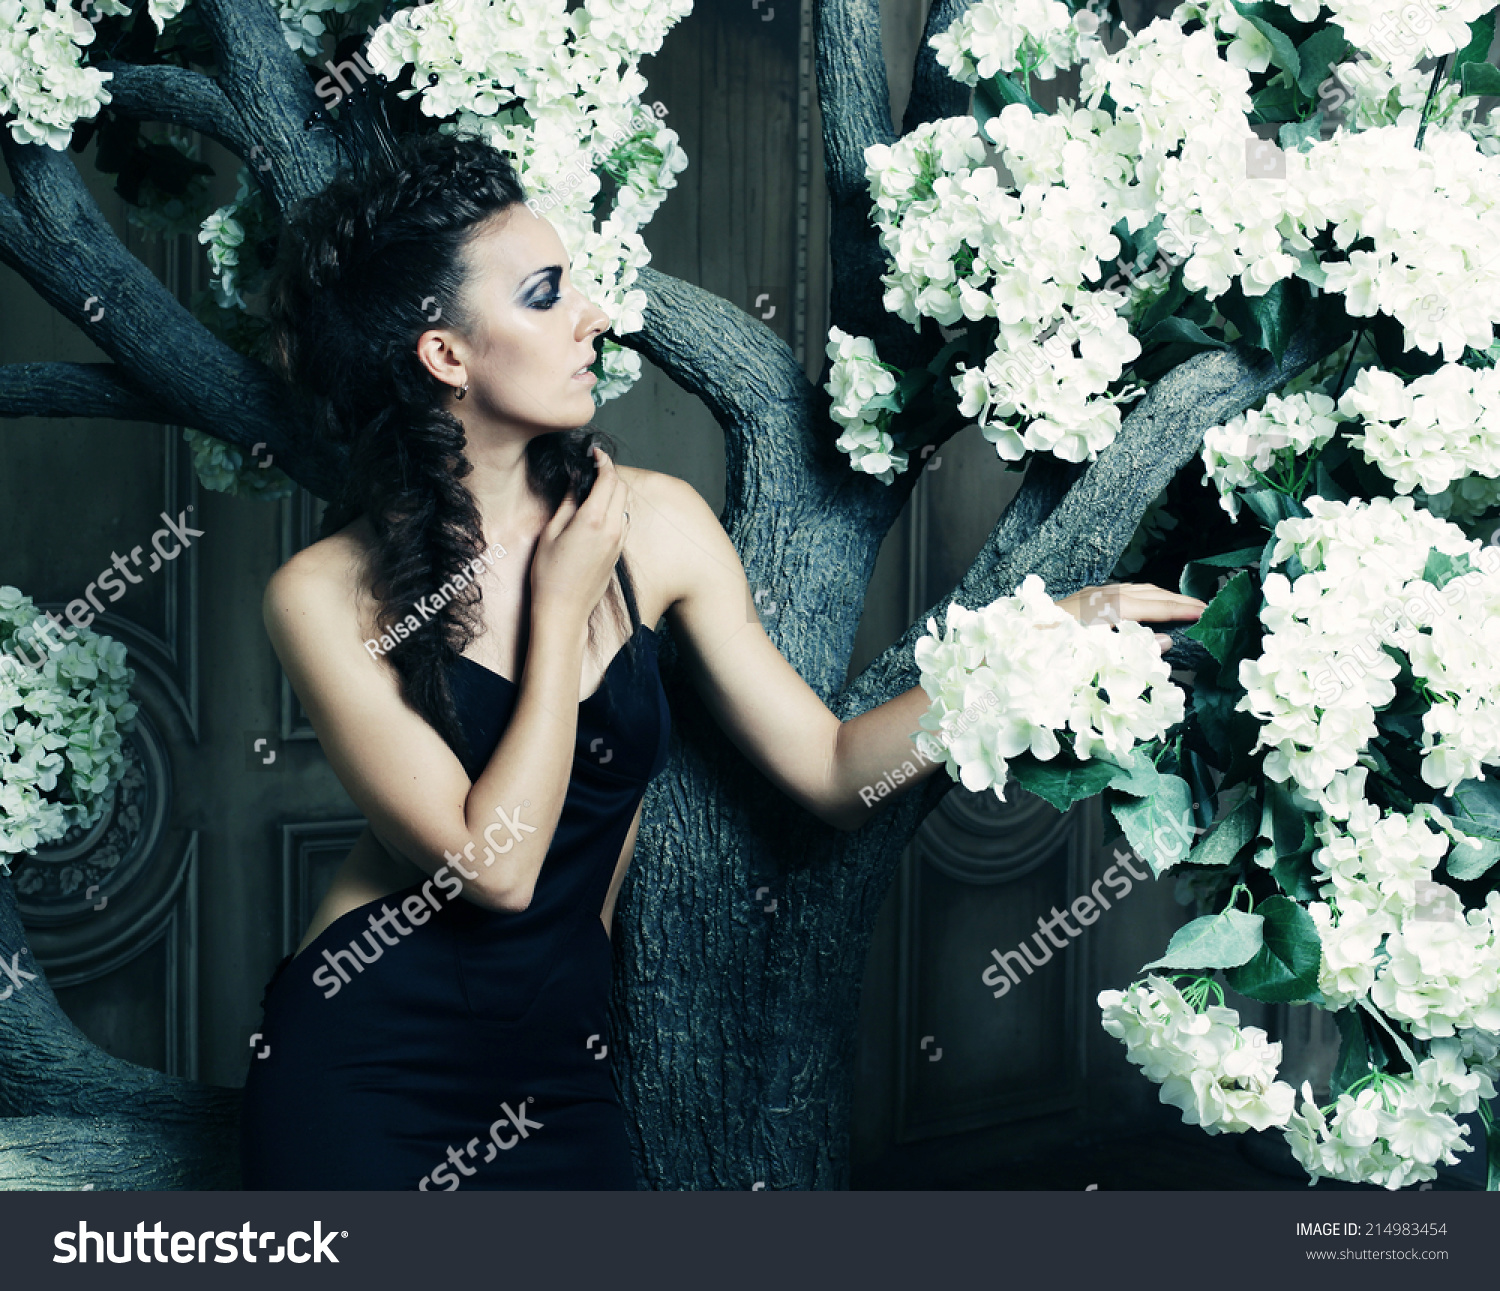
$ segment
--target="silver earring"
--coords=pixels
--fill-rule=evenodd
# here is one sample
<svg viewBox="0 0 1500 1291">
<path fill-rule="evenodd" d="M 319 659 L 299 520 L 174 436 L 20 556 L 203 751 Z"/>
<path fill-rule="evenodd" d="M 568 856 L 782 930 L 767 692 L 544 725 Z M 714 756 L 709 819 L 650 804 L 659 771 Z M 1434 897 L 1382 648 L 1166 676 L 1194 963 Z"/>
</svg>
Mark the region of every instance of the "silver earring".
<svg viewBox="0 0 1500 1291">
<path fill-rule="evenodd" d="M 466 381 L 457 391 L 455 396 L 457 400 L 462 400 L 468 392 L 469 386 Z"/>
</svg>

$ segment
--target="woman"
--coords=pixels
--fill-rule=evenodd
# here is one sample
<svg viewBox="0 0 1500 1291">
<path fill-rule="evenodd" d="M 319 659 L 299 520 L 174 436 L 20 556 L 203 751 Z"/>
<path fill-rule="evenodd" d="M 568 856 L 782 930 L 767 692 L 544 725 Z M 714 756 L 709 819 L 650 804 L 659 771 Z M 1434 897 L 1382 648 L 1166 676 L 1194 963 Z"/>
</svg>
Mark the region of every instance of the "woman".
<svg viewBox="0 0 1500 1291">
<path fill-rule="evenodd" d="M 264 600 L 266 630 L 338 777 L 370 824 L 334 879 L 295 955 L 283 960 L 266 991 L 261 1050 L 251 1064 L 242 1119 L 247 1188 L 633 1188 L 634 1174 L 608 1059 L 609 920 L 639 825 L 641 795 L 665 762 L 670 717 L 655 664 L 655 626 L 665 614 L 706 702 L 732 740 L 793 800 L 831 825 L 854 830 L 869 816 L 857 790 L 906 758 L 927 699 L 920 686 L 842 726 L 748 616 L 743 567 L 712 511 L 687 483 L 615 464 L 590 432 L 593 342 L 609 322 L 570 282 L 566 250 L 549 222 L 531 213 L 506 157 L 481 143 L 433 135 L 403 140 L 393 164 L 363 179 L 342 178 L 299 211 L 276 273 L 277 354 L 290 381 L 312 399 L 321 431 L 351 447 L 350 473 L 317 541 L 274 574 Z M 1125 592 L 1123 612 L 1153 619 L 1194 618 L 1202 603 L 1147 587 Z"/>
</svg>

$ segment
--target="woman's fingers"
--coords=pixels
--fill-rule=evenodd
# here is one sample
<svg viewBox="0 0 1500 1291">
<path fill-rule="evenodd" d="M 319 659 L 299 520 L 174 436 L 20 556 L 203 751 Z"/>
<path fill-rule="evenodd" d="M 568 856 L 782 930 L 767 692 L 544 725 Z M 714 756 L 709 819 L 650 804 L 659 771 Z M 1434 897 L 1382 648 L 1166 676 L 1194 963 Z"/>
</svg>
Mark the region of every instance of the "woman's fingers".
<svg viewBox="0 0 1500 1291">
<path fill-rule="evenodd" d="M 1098 589 L 1116 601 L 1115 612 L 1120 618 L 1139 622 L 1174 621 L 1196 621 L 1207 607 L 1206 601 L 1149 584 L 1122 584 Z"/>
</svg>

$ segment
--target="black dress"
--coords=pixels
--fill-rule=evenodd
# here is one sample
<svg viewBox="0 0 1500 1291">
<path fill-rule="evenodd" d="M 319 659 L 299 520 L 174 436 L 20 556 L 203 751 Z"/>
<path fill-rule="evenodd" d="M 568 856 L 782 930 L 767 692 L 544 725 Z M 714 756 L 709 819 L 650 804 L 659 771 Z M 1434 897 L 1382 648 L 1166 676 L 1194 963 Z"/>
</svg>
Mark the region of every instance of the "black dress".
<svg viewBox="0 0 1500 1291">
<path fill-rule="evenodd" d="M 574 762 L 559 822 L 526 911 L 489 911 L 448 892 L 457 878 L 442 873 L 341 915 L 298 955 L 282 959 L 265 990 L 260 1042 L 251 1057 L 242 1114 L 242 1176 L 246 1189 L 627 1189 L 636 1187 L 624 1121 L 610 1072 L 607 1002 L 611 973 L 610 946 L 600 915 L 616 862 L 646 785 L 665 765 L 670 718 L 657 667 L 655 633 L 643 624 L 611 661 L 597 690 L 579 704 Z M 449 672 L 453 693 L 471 747 L 465 770 L 476 779 L 497 745 L 517 700 L 514 682 L 461 657 Z M 529 829 L 525 803 L 489 828 L 487 840 L 502 852 Z M 450 869 L 474 873 L 485 868 L 481 855 L 448 861 Z"/>
</svg>

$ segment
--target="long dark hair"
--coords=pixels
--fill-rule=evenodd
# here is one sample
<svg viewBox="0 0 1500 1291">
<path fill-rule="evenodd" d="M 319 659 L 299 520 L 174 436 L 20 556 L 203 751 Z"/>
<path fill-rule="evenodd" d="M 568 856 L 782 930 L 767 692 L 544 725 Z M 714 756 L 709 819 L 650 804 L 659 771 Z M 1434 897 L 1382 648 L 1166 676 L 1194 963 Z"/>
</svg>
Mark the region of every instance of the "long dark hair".
<svg viewBox="0 0 1500 1291">
<path fill-rule="evenodd" d="M 340 176 L 287 215 L 269 288 L 271 357 L 299 396 L 314 432 L 349 448 L 349 469 L 322 520 L 324 537 L 367 515 L 377 538 L 368 569 L 379 629 L 394 639 L 392 628 L 472 562 L 485 546 L 479 509 L 462 481 L 471 471 L 463 424 L 443 406 L 453 389 L 433 376 L 416 357 L 416 341 L 438 318 L 463 332 L 474 322 L 465 306 L 466 248 L 481 222 L 527 199 L 508 157 L 480 140 L 428 133 L 399 136 L 392 158 Z M 386 655 L 399 675 L 403 697 L 463 756 L 469 751 L 448 682 L 447 668 L 482 630 L 479 586 L 472 581 Z M 526 444 L 528 482 L 554 512 L 571 487 L 580 506 L 597 478 L 591 447 L 597 443 L 614 457 L 611 437 L 587 427 L 541 435 Z M 624 649 L 632 651 L 640 619 L 623 555 L 615 566 L 631 632 Z"/>
</svg>

